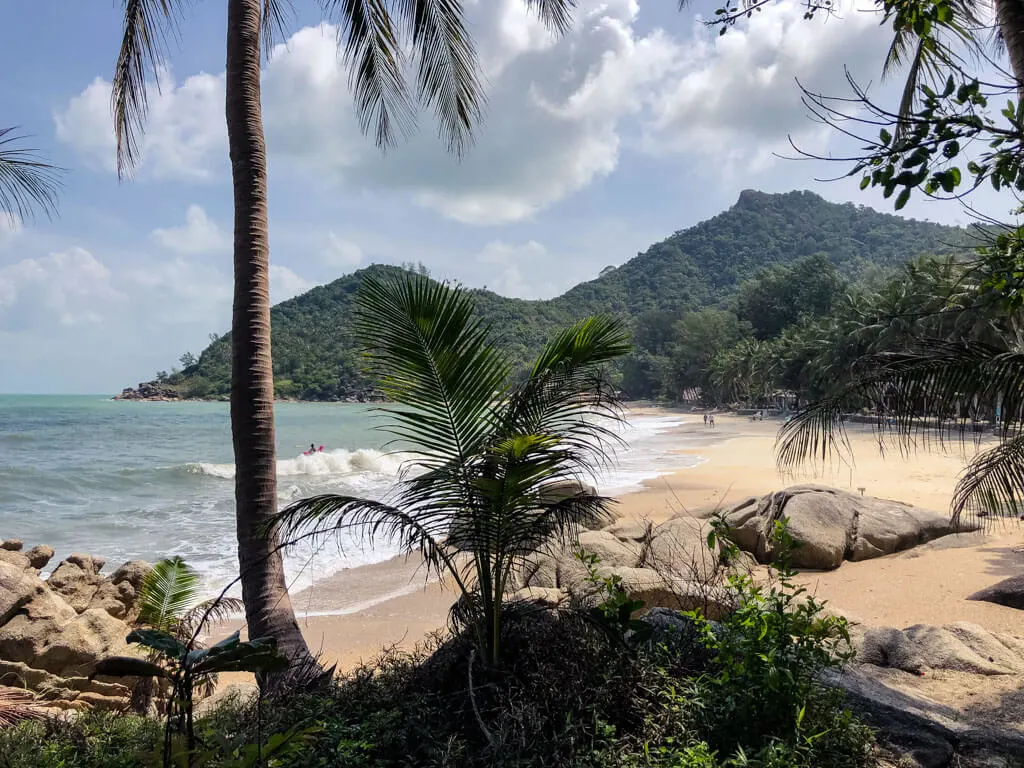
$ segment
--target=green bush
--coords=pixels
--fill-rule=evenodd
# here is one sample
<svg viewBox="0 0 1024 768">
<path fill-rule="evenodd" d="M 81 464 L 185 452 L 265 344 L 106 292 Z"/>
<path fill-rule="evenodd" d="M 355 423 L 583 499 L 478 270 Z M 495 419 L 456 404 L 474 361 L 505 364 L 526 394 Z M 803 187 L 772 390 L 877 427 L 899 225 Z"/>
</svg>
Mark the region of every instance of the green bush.
<svg viewBox="0 0 1024 768">
<path fill-rule="evenodd" d="M 162 725 L 156 721 L 134 716 L 89 712 L 72 719 L 51 719 L 39 722 L 27 722 L 8 729 L 0 729 L 0 768 L 133 768 L 153 764 L 154 757 L 160 754 L 163 736 Z"/>
</svg>

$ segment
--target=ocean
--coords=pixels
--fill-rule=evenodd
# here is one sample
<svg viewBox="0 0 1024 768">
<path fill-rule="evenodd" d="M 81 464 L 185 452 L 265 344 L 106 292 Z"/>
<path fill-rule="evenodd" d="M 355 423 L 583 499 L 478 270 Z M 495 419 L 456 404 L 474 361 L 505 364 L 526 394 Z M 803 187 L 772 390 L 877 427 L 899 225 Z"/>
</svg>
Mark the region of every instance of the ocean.
<svg viewBox="0 0 1024 768">
<path fill-rule="evenodd" d="M 113 401 L 107 396 L 0 396 L 0 539 L 19 538 L 29 546 L 46 543 L 57 551 L 51 567 L 73 551 L 106 558 L 108 571 L 125 561 L 181 555 L 202 574 L 206 591 L 217 592 L 237 574 L 234 532 L 233 467 L 228 404 L 211 402 L 164 403 Z M 356 493 L 379 499 L 393 486 L 401 465 L 401 455 L 384 449 L 389 437 L 377 429 L 381 417 L 369 406 L 356 404 L 280 403 L 276 406 L 279 499 L 282 505 L 305 496 L 328 492 Z M 600 491 L 617 495 L 639 488 L 643 481 L 700 460 L 672 453 L 679 445 L 670 432 L 683 422 L 678 414 L 632 414 L 622 433 L 629 447 L 619 452 L 615 466 L 600 476 Z M 299 589 L 338 570 L 384 560 L 398 553 L 384 541 L 367 550 L 345 540 L 286 553 L 286 563 L 291 589 Z M 324 446 L 323 454 L 302 455 L 311 443 Z"/>
</svg>

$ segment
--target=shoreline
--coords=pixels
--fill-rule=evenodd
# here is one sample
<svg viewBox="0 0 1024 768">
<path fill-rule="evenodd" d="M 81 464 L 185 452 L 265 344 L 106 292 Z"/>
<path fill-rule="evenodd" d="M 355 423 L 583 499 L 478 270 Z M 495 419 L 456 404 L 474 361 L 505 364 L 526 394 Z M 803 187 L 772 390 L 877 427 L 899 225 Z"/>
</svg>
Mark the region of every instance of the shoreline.
<svg viewBox="0 0 1024 768">
<path fill-rule="evenodd" d="M 856 463 L 782 477 L 775 468 L 773 447 L 779 420 L 755 422 L 745 417 L 716 414 L 716 430 L 704 429 L 699 414 L 647 406 L 636 411 L 664 416 L 678 416 L 686 422 L 668 431 L 680 445 L 672 454 L 704 460 L 643 482 L 640 490 L 620 495 L 615 512 L 622 518 L 647 520 L 656 524 L 682 511 L 701 515 L 790 485 L 813 482 L 900 501 L 941 512 L 947 511 L 955 480 L 969 457 L 959 453 L 879 454 L 877 441 L 868 426 L 848 429 Z M 845 564 L 833 572 L 804 572 L 798 579 L 814 594 L 855 621 L 902 628 L 917 623 L 939 624 L 968 620 L 990 629 L 1024 636 L 1024 613 L 994 604 L 965 601 L 966 596 L 1013 573 L 1024 572 L 1024 525 L 1014 521 L 991 533 L 952 536 L 884 558 Z M 384 648 L 410 649 L 447 624 L 448 610 L 457 593 L 440 582 L 426 579 L 417 562 L 402 557 L 339 571 L 291 597 L 310 648 L 344 671 L 378 657 Z"/>
</svg>

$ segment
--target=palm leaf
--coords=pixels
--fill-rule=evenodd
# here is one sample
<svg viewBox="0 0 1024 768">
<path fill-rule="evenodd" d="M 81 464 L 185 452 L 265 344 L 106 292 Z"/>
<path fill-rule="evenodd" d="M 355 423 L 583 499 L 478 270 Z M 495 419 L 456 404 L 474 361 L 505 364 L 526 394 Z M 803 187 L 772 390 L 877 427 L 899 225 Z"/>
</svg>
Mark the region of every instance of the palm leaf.
<svg viewBox="0 0 1024 768">
<path fill-rule="evenodd" d="M 294 6 L 291 0 L 263 0 L 262 21 L 261 31 L 263 52 L 265 57 L 269 57 L 277 40 L 286 38 L 290 22 L 295 16 Z"/>
<path fill-rule="evenodd" d="M 60 175 L 64 170 L 48 163 L 39 156 L 37 150 L 19 145 L 26 138 L 17 134 L 15 128 L 0 128 L 0 215 L 6 215 L 12 218 L 17 217 L 18 222 L 31 217 L 35 210 L 42 210 L 48 217 L 56 212 L 57 195 L 60 187 Z"/>
<path fill-rule="evenodd" d="M 473 42 L 465 26 L 462 0 L 399 0 L 398 11 L 408 28 L 417 67 L 418 98 L 421 104 L 433 109 L 438 120 L 440 133 L 446 140 L 449 150 L 461 157 L 471 143 L 473 128 L 482 115 L 483 89 L 479 76 L 479 61 Z"/>
<path fill-rule="evenodd" d="M 244 612 L 244 602 L 236 598 L 226 597 L 220 597 L 203 601 L 188 609 L 182 616 L 178 623 L 177 632 L 179 638 L 190 638 L 197 634 L 202 625 L 208 626 L 226 621 L 233 616 Z"/>
<path fill-rule="evenodd" d="M 862 372 L 830 396 L 804 408 L 781 430 L 776 454 L 781 467 L 791 468 L 812 458 L 827 458 L 837 452 L 848 456 L 848 447 L 841 419 L 843 411 L 866 405 L 886 414 L 892 423 L 879 417 L 878 426 L 880 438 L 895 440 L 902 449 L 910 449 L 919 441 L 925 444 L 935 441 L 943 444 L 951 438 L 963 442 L 972 434 L 971 425 L 983 407 L 990 409 L 1000 404 L 1000 426 L 1005 431 L 1018 432 L 1024 412 L 1024 353 L 1003 351 L 985 343 L 963 341 L 959 342 L 925 341 L 913 351 L 870 355 L 861 364 Z"/>
<path fill-rule="evenodd" d="M 422 276 L 395 276 L 382 279 L 365 277 L 360 289 L 355 328 L 366 356 L 369 373 L 379 381 L 381 389 L 398 407 L 387 409 L 391 422 L 385 429 L 417 453 L 429 458 L 426 467 L 450 460 L 460 464 L 479 451 L 493 424 L 493 400 L 503 397 L 511 368 L 490 339 L 490 328 L 475 316 L 474 302 L 462 289 L 440 284 Z"/>
<path fill-rule="evenodd" d="M 400 43 L 385 0 L 322 0 L 325 14 L 339 26 L 339 44 L 350 73 L 350 83 L 354 93 L 358 118 L 364 134 L 373 132 L 376 144 L 383 149 L 395 144 L 397 133 L 407 134 L 414 124 L 414 106 L 406 86 L 403 74 L 403 58 Z"/>
<path fill-rule="evenodd" d="M 320 540 L 339 532 L 351 532 L 362 536 L 362 542 L 372 546 L 375 541 L 382 540 L 399 545 L 400 550 L 407 553 L 420 550 L 429 568 L 439 573 L 446 571 L 462 584 L 458 566 L 442 542 L 448 532 L 450 509 L 439 505 L 433 509 L 420 506 L 411 510 L 368 499 L 331 494 L 324 494 L 295 502 L 277 514 L 271 522 L 286 541 L 293 544 L 305 539 Z"/>
<path fill-rule="evenodd" d="M 32 720 L 40 720 L 45 718 L 45 713 L 38 705 L 35 695 L 24 689 L 0 686 L 0 729 L 11 727 L 25 721 Z"/>
<path fill-rule="evenodd" d="M 611 461 L 609 449 L 622 444 L 622 440 L 609 426 L 622 421 L 622 409 L 618 394 L 607 378 L 604 365 L 630 351 L 629 335 L 621 321 L 615 318 L 598 316 L 582 320 L 560 333 L 545 346 L 527 379 L 513 393 L 503 417 L 502 435 L 544 435 L 559 438 L 561 450 L 572 450 L 589 465 Z"/>
<path fill-rule="evenodd" d="M 1018 518 L 1024 510 L 1024 435 L 1019 435 L 977 456 L 966 469 L 959 480 L 954 493 L 952 505 L 954 523 L 958 523 L 964 514 L 975 515 L 982 513 L 986 516 L 999 516 L 1012 515 Z"/>
<path fill-rule="evenodd" d="M 177 35 L 177 3 L 172 0 L 124 0 L 124 27 L 122 41 L 113 79 L 111 97 L 114 116 L 118 175 L 122 177 L 132 171 L 140 159 L 138 141 L 143 131 L 148 109 L 147 76 L 151 74 L 159 87 L 159 67 L 165 56 L 168 37 Z"/>
<path fill-rule="evenodd" d="M 143 580 L 139 621 L 161 631 L 169 631 L 175 628 L 183 615 L 197 599 L 199 579 L 198 574 L 180 557 L 175 557 L 158 561 Z"/>
<path fill-rule="evenodd" d="M 572 15 L 576 5 L 575 0 L 525 0 L 527 8 L 536 13 L 549 29 L 558 34 L 564 34 L 570 29 L 572 22 Z"/>
</svg>

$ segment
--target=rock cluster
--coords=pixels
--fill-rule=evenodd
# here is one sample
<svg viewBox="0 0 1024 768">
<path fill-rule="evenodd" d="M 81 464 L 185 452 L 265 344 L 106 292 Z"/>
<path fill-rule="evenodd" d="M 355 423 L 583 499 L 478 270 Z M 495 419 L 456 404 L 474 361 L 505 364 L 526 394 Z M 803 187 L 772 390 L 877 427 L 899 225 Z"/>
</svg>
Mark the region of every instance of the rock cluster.
<svg viewBox="0 0 1024 768">
<path fill-rule="evenodd" d="M 597 557 L 594 575 L 600 580 L 616 576 L 631 599 L 643 601 L 646 609 L 659 607 L 681 610 L 700 608 L 713 619 L 731 607 L 731 595 L 724 585 L 725 572 L 719 565 L 719 552 L 710 550 L 706 544 L 710 526 L 708 521 L 680 515 L 654 527 L 639 521 L 618 521 L 602 529 L 580 533 L 577 542 L 553 545 L 529 561 L 516 584 L 516 596 L 552 605 L 563 603 L 571 597 L 589 599 L 601 588 L 591 577 L 590 567 L 576 556 L 580 550 Z"/>
<path fill-rule="evenodd" d="M 155 381 L 149 382 L 140 382 L 137 388 L 126 387 L 112 399 L 117 400 L 137 400 L 164 401 L 181 400 L 181 395 L 174 389 Z"/>
<path fill-rule="evenodd" d="M 727 513 L 726 520 L 732 528 L 735 542 L 763 563 L 771 562 L 774 555 L 771 537 L 775 522 L 783 518 L 788 519 L 788 531 L 801 545 L 793 554 L 791 563 L 794 567 L 819 570 L 836 569 L 845 560 L 858 561 L 898 552 L 952 533 L 977 530 L 978 526 L 965 523 L 953 524 L 948 516 L 894 501 L 858 495 L 829 487 L 813 485 L 797 485 L 760 497 L 749 498 Z"/>
<path fill-rule="evenodd" d="M 124 641 L 131 630 L 129 623 L 138 617 L 140 587 L 150 566 L 142 561 L 127 562 L 108 577 L 100 573 L 105 561 L 85 555 L 72 555 L 58 564 L 47 580 L 39 574 L 54 554 L 50 547 L 35 547 L 24 552 L 21 541 L 9 540 L 0 544 L 0 684 L 24 686 L 38 693 L 51 706 L 64 709 L 78 709 L 91 706 L 116 710 L 126 706 L 129 689 L 115 681 L 88 680 L 99 658 L 135 653 Z"/>
</svg>

